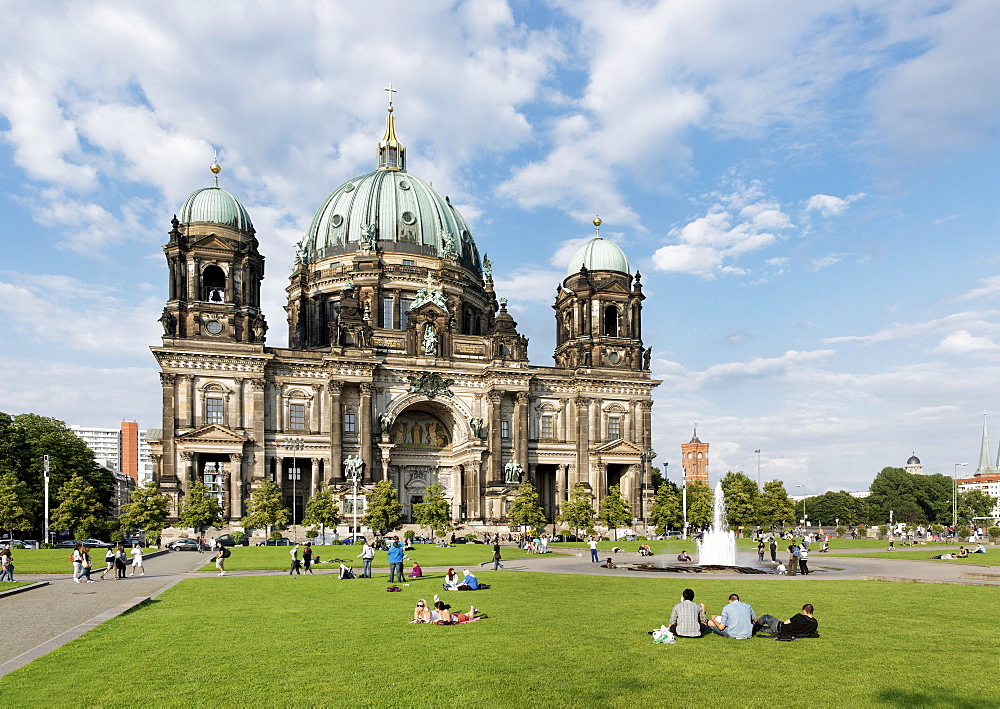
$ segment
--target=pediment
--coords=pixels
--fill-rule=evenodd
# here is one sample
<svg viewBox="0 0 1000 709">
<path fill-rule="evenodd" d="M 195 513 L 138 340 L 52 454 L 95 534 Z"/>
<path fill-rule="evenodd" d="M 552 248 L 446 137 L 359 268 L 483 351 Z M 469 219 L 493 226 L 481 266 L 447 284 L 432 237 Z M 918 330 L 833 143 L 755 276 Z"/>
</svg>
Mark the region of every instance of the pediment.
<svg viewBox="0 0 1000 709">
<path fill-rule="evenodd" d="M 596 290 L 601 293 L 613 293 L 627 295 L 631 293 L 630 289 L 628 288 L 621 282 L 616 280 L 601 286 Z"/>
<path fill-rule="evenodd" d="M 410 310 L 409 312 L 415 314 L 433 314 L 434 316 L 449 315 L 449 311 L 440 307 L 440 306 L 432 301 L 428 301 L 415 308 Z"/>
<path fill-rule="evenodd" d="M 601 445 L 595 449 L 595 452 L 610 455 L 621 455 L 638 456 L 642 454 L 642 449 L 636 445 L 623 439 L 618 439 Z"/>
<path fill-rule="evenodd" d="M 191 243 L 192 248 L 214 250 L 232 251 L 232 244 L 227 240 L 214 234 L 210 234 Z"/>
<path fill-rule="evenodd" d="M 236 444 L 242 444 L 246 443 L 248 439 L 244 436 L 224 426 L 216 424 L 209 424 L 176 437 L 178 442 L 188 442 Z"/>
</svg>

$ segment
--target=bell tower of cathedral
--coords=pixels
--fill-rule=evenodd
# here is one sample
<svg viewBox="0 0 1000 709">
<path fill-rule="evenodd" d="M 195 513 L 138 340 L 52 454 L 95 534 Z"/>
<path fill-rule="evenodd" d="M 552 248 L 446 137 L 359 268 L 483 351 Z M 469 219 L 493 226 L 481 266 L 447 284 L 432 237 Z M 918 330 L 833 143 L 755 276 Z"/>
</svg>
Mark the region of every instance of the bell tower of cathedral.
<svg viewBox="0 0 1000 709">
<path fill-rule="evenodd" d="M 264 259 L 259 252 L 255 231 L 247 211 L 232 195 L 218 187 L 218 173 L 222 170 L 216 161 L 211 167 L 214 176 L 214 186 L 196 191 L 184 203 L 179 218 L 174 217 L 168 243 L 163 247 L 169 265 L 169 287 L 168 300 L 160 318 L 165 339 L 182 338 L 226 342 L 263 344 L 267 327 L 260 305 L 260 288 L 264 273 Z"/>
<path fill-rule="evenodd" d="M 597 235 L 576 252 L 570 262 L 566 279 L 558 286 L 554 308 L 556 312 L 556 347 L 554 355 L 557 366 L 565 368 L 598 367 L 641 371 L 649 369 L 651 351 L 643 348 L 641 317 L 643 296 L 640 274 L 630 275 L 627 258 L 617 245 L 600 237 L 601 218 L 593 219 Z"/>
</svg>

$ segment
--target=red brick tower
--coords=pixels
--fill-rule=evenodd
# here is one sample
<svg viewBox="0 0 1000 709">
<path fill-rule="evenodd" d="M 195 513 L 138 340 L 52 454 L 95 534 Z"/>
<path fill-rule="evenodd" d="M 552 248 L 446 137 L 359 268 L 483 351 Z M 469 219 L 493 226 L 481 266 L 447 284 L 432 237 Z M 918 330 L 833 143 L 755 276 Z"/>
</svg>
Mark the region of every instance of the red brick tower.
<svg viewBox="0 0 1000 709">
<path fill-rule="evenodd" d="M 683 474 L 683 484 L 689 485 L 695 482 L 701 482 L 708 486 L 709 478 L 707 470 L 709 447 L 709 443 L 699 441 L 696 426 L 691 441 L 681 445 Z"/>
</svg>

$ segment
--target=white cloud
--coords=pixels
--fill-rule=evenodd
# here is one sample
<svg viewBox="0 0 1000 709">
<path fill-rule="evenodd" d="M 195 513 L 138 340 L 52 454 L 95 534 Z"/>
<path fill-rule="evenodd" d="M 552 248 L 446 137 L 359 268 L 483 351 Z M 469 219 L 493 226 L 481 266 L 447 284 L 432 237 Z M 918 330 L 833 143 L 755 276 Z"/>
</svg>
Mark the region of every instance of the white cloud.
<svg viewBox="0 0 1000 709">
<path fill-rule="evenodd" d="M 819 194 L 814 195 L 806 201 L 805 212 L 811 212 L 816 211 L 826 217 L 836 216 L 844 213 L 852 203 L 865 196 L 864 193 L 857 193 L 844 198 L 839 198 L 831 195 Z"/>
<path fill-rule="evenodd" d="M 969 300 L 989 296 L 1000 292 L 1000 276 L 992 276 L 979 280 L 981 286 L 968 291 L 957 298 L 958 301 Z"/>
<path fill-rule="evenodd" d="M 959 327 L 977 329 L 992 329 L 996 327 L 990 320 L 1000 314 L 1000 310 L 989 310 L 980 312 L 972 311 L 961 312 L 924 322 L 910 323 L 895 323 L 869 335 L 854 335 L 825 338 L 823 342 L 829 344 L 844 342 L 859 342 L 867 344 L 893 341 L 917 337 L 935 333 L 950 332 Z"/>
<path fill-rule="evenodd" d="M 754 181 L 748 184 L 740 185 L 731 193 L 714 195 L 718 200 L 705 215 L 669 232 L 668 238 L 676 242 L 657 249 L 652 256 L 654 266 L 661 271 L 689 273 L 712 279 L 717 273 L 746 273 L 743 269 L 724 262 L 737 260 L 741 255 L 766 248 L 779 240 L 780 233 L 794 226 L 779 204 L 766 196 L 760 182 Z"/>
<path fill-rule="evenodd" d="M 809 271 L 816 272 L 839 263 L 847 254 L 836 254 L 832 253 L 827 255 L 827 256 L 811 260 L 809 266 Z"/>
<path fill-rule="evenodd" d="M 495 290 L 499 298 L 505 296 L 513 303 L 527 301 L 549 306 L 554 302 L 556 291 L 556 286 L 561 283 L 565 276 L 563 273 L 544 269 L 524 269 L 511 272 L 507 275 L 495 278 Z"/>
<path fill-rule="evenodd" d="M 1000 346 L 988 338 L 974 336 L 966 330 L 958 330 L 942 339 L 936 351 L 951 354 L 960 355 L 964 354 L 1000 351 Z"/>
</svg>

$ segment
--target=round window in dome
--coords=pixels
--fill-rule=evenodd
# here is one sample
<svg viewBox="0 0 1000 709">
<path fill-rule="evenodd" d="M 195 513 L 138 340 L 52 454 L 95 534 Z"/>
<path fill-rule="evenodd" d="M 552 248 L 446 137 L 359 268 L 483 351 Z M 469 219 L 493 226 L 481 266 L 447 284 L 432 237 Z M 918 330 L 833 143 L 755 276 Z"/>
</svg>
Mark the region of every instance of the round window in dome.
<svg viewBox="0 0 1000 709">
<path fill-rule="evenodd" d="M 354 190 L 356 185 L 352 182 L 348 182 L 344 187 L 344 191 L 346 192 L 350 192 Z"/>
<path fill-rule="evenodd" d="M 342 216 L 338 214 L 334 214 L 331 219 L 331 225 L 336 228 L 342 226 L 344 220 Z"/>
<path fill-rule="evenodd" d="M 617 364 L 620 360 L 620 354 L 616 351 L 611 351 L 608 355 L 608 359 L 611 364 Z"/>
<path fill-rule="evenodd" d="M 404 181 L 400 181 L 398 184 L 399 188 L 403 190 L 408 190 L 410 189 L 410 185 L 408 182 Z"/>
<path fill-rule="evenodd" d="M 216 320 L 211 320 L 206 323 L 206 329 L 210 334 L 215 335 L 222 333 L 223 329 L 223 325 L 220 321 Z"/>
<path fill-rule="evenodd" d="M 409 211 L 402 212 L 401 218 L 404 223 L 408 225 L 412 225 L 416 223 L 416 219 L 413 213 Z"/>
</svg>

